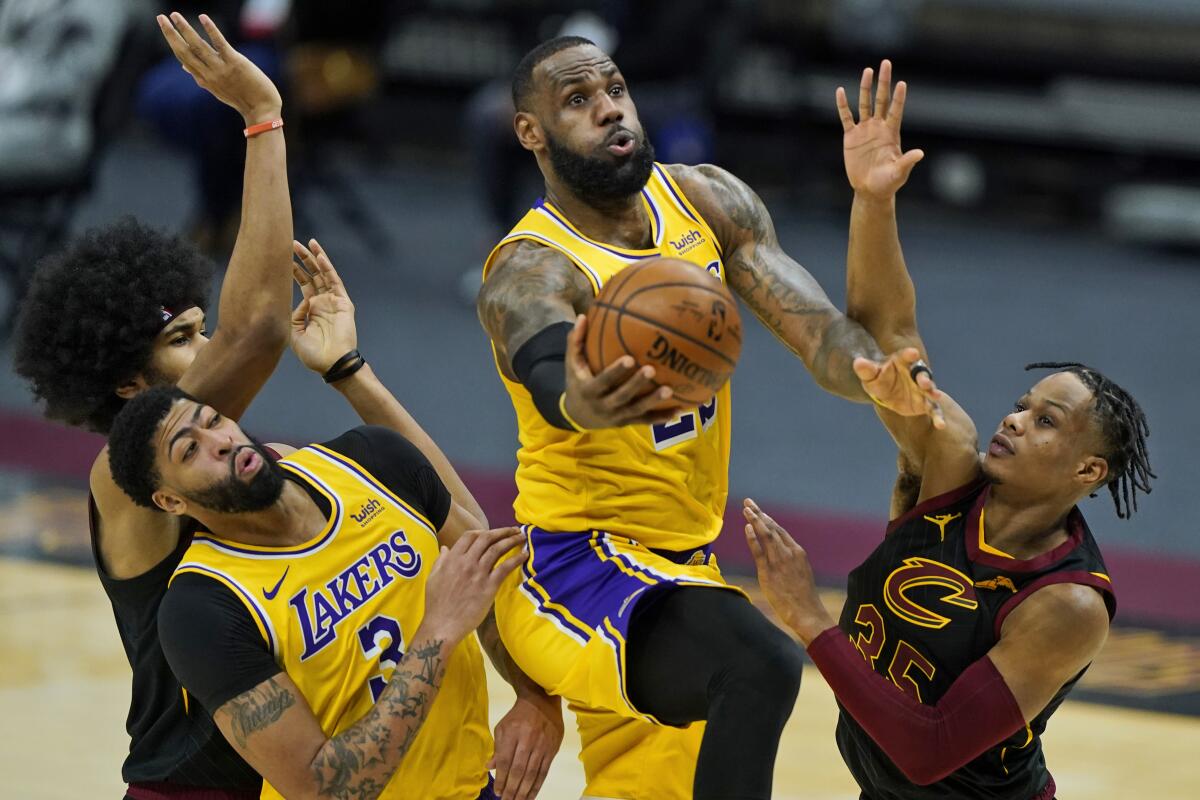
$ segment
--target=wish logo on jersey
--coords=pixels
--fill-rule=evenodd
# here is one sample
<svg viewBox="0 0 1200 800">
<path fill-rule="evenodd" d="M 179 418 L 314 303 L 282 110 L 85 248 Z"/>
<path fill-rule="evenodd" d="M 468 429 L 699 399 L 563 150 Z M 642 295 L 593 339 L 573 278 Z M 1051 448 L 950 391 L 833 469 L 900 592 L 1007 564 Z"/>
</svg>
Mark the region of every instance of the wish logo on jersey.
<svg viewBox="0 0 1200 800">
<path fill-rule="evenodd" d="M 287 601 L 296 614 L 304 642 L 301 661 L 310 658 L 335 640 L 339 623 L 398 578 L 411 579 L 421 571 L 422 557 L 408 542 L 405 531 L 396 531 L 385 542 L 377 545 L 346 567 L 334 578 L 320 588 L 304 587 Z"/>
<path fill-rule="evenodd" d="M 671 239 L 670 244 L 675 250 L 677 256 L 682 255 L 705 243 L 706 239 L 700 231 L 693 228 L 685 233 L 677 239 Z"/>
</svg>

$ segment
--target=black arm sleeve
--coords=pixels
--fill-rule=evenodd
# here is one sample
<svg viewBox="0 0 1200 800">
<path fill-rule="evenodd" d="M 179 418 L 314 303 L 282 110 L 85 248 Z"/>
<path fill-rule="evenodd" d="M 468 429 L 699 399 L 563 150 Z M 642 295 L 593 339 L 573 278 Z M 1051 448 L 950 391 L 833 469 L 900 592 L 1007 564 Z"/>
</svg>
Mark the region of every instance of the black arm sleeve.
<svg viewBox="0 0 1200 800">
<path fill-rule="evenodd" d="M 451 507 L 451 495 L 424 454 L 403 436 L 388 428 L 380 426 L 360 426 L 322 445 L 352 459 L 364 467 L 390 491 L 419 511 L 439 530 L 445 522 Z"/>
<path fill-rule="evenodd" d="M 565 361 L 567 336 L 574 325 L 569 322 L 552 324 L 538 332 L 517 350 L 512 359 L 513 372 L 530 393 L 536 408 L 550 425 L 564 430 L 578 431 L 565 416 L 559 403 L 565 388 Z"/>
<path fill-rule="evenodd" d="M 230 700 L 282 671 L 276 662 L 246 607 L 229 588 L 214 579 L 194 573 L 184 573 L 175 577 L 161 604 L 158 617 L 158 628 L 162 649 L 174 674 L 187 691 L 211 714 Z"/>
</svg>

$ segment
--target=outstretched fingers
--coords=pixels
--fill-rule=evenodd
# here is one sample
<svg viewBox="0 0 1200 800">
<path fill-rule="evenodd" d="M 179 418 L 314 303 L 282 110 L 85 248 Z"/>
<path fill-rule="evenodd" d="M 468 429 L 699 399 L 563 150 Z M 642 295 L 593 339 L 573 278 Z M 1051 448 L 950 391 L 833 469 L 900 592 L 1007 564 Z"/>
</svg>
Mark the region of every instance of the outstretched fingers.
<svg viewBox="0 0 1200 800">
<path fill-rule="evenodd" d="M 899 81 L 896 85 L 895 90 L 886 119 L 892 127 L 898 129 L 901 123 L 907 97 L 907 85 L 905 81 Z"/>
<path fill-rule="evenodd" d="M 844 134 L 850 132 L 853 128 L 855 124 L 854 118 L 851 110 L 849 106 L 846 92 L 844 88 L 839 86 L 836 91 L 836 102 L 838 114 L 843 128 Z"/>
<path fill-rule="evenodd" d="M 860 122 L 865 120 L 871 116 L 871 91 L 874 75 L 874 71 L 870 68 L 866 68 L 863 72 L 860 81 L 859 91 L 858 110 L 859 113 L 858 118 Z"/>
<path fill-rule="evenodd" d="M 884 59 L 881 63 L 879 71 L 879 79 L 877 84 L 874 114 L 877 118 L 883 119 L 887 118 L 891 101 L 891 80 L 892 66 L 890 60 Z"/>
<path fill-rule="evenodd" d="M 220 60 L 219 55 L 209 42 L 199 35 L 183 15 L 174 11 L 171 15 L 171 21 L 175 29 L 186 44 L 192 55 L 204 65 L 209 65 Z"/>
<path fill-rule="evenodd" d="M 309 242 L 309 249 L 314 257 L 317 269 L 329 291 L 335 295 L 348 296 L 344 284 L 332 262 L 318 241 L 313 237 Z"/>
<path fill-rule="evenodd" d="M 206 14 L 199 14 L 199 20 L 208 36 L 211 43 L 210 45 L 216 54 L 220 55 L 232 49 L 220 30 L 211 18 Z"/>
</svg>

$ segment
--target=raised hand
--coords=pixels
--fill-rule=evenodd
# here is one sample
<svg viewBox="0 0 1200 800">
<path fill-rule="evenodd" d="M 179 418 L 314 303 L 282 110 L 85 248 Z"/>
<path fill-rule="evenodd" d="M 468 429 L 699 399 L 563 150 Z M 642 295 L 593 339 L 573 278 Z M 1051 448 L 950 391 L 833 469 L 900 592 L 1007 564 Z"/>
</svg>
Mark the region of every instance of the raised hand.
<svg viewBox="0 0 1200 800">
<path fill-rule="evenodd" d="M 868 68 L 863 71 L 859 89 L 859 118 L 856 124 L 844 88 L 838 87 L 836 94 L 838 112 L 844 131 L 843 144 L 845 167 L 849 181 L 855 192 L 879 199 L 890 199 L 906 182 L 913 168 L 925 155 L 920 149 L 902 152 L 900 142 L 900 127 L 908 88 L 903 81 L 897 83 L 893 97 L 891 90 L 891 62 L 885 60 L 881 63 L 873 113 L 871 106 L 871 92 L 873 81 L 873 70 Z"/>
<path fill-rule="evenodd" d="M 199 20 L 208 36 L 208 42 L 198 34 L 181 14 L 174 12 L 169 15 L 157 15 L 158 24 L 170 48 L 185 70 L 195 79 L 197 84 L 240 113 L 248 126 L 280 118 L 282 102 L 279 91 L 268 77 L 254 64 L 230 45 L 208 15 L 200 14 Z"/>
<path fill-rule="evenodd" d="M 945 427 L 945 421 L 939 401 L 940 393 L 933 380 L 930 370 L 920 362 L 920 351 L 914 347 L 908 347 L 893 353 L 882 363 L 861 357 L 855 359 L 852 366 L 865 391 L 876 403 L 901 416 L 929 416 L 934 428 L 941 430 Z"/>
<path fill-rule="evenodd" d="M 782 527 L 762 511 L 752 499 L 744 500 L 743 513 L 746 520 L 745 533 L 748 545 L 755 562 L 761 589 L 775 612 L 806 644 L 835 623 L 818 595 L 812 570 L 806 552 Z"/>
<path fill-rule="evenodd" d="M 668 387 L 661 387 L 653 380 L 655 372 L 652 366 L 637 368 L 632 357 L 624 355 L 597 374 L 592 373 L 584 353 L 587 319 L 585 315 L 578 315 L 574 329 L 569 333 L 565 360 L 566 380 L 564 403 L 568 416 L 586 430 L 616 427 L 633 424 L 655 424 L 669 422 L 678 415 L 680 408 L 671 404 L 672 390 Z"/>
<path fill-rule="evenodd" d="M 293 275 L 302 292 L 302 299 L 293 312 L 291 319 L 291 347 L 303 364 L 320 375 L 326 373 L 338 359 L 357 348 L 357 340 L 354 307 L 339 276 L 324 250 L 315 239 L 310 239 L 308 247 L 295 240 L 292 249 L 301 262 L 293 262 Z"/>
<path fill-rule="evenodd" d="M 420 627 L 424 634 L 454 642 L 460 641 L 481 624 L 492 605 L 496 593 L 507 576 L 524 561 L 525 550 L 516 550 L 524 544 L 524 536 L 518 527 L 509 527 L 484 531 L 467 531 L 449 548 L 444 547 L 427 580 L 425 592 L 426 601 L 425 616 Z M 515 554 L 500 563 L 500 558 L 515 550 Z"/>
</svg>

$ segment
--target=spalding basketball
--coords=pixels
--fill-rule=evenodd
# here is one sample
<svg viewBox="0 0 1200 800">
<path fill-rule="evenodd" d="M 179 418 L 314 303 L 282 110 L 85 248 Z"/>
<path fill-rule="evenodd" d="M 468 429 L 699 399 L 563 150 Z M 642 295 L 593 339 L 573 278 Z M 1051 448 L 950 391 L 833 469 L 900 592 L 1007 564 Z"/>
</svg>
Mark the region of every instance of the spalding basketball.
<svg viewBox="0 0 1200 800">
<path fill-rule="evenodd" d="M 656 369 L 655 381 L 673 388 L 675 401 L 688 405 L 706 404 L 725 384 L 735 368 L 742 345 L 742 327 L 736 303 L 723 283 L 697 264 L 673 258 L 651 258 L 621 270 L 604 287 L 589 309 L 585 351 L 590 368 L 595 374 L 624 355 L 631 355 L 639 366 L 651 365 Z"/>
</svg>

